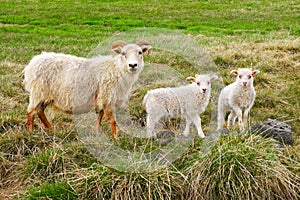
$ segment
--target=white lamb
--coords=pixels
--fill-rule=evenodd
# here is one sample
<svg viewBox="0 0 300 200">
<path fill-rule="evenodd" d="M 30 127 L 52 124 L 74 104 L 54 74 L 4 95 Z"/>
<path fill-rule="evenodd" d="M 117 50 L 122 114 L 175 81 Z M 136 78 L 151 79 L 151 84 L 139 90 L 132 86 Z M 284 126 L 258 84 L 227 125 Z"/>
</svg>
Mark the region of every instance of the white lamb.
<svg viewBox="0 0 300 200">
<path fill-rule="evenodd" d="M 227 110 L 230 110 L 231 112 L 228 117 L 227 128 L 231 128 L 235 122 L 236 118 L 238 118 L 238 123 L 240 131 L 244 131 L 247 126 L 249 113 L 253 105 L 255 100 L 256 94 L 253 84 L 254 76 L 258 74 L 260 70 L 253 70 L 246 68 L 241 68 L 237 70 L 232 70 L 230 73 L 237 76 L 236 81 L 227 86 L 223 88 L 220 94 L 218 102 L 218 129 L 221 129 L 223 127 L 225 120 L 225 115 Z"/>
<path fill-rule="evenodd" d="M 211 85 L 210 83 L 218 78 L 216 75 L 197 75 L 194 77 L 189 77 L 186 79 L 192 82 L 192 83 L 188 85 L 174 88 L 161 88 L 148 91 L 143 100 L 143 104 L 146 110 L 147 114 L 147 137 L 155 136 L 154 130 L 155 126 L 162 117 L 173 117 L 177 116 L 182 115 L 186 117 L 186 126 L 183 134 L 186 136 L 189 135 L 189 129 L 192 121 L 198 130 L 198 134 L 201 138 L 205 137 L 201 127 L 201 120 L 199 115 L 204 112 L 209 102 L 211 89 Z"/>
<path fill-rule="evenodd" d="M 54 129 L 46 117 L 44 111 L 48 105 L 54 109 L 74 114 L 86 113 L 94 109 L 99 113 L 98 118 L 95 124 L 94 128 L 99 130 L 103 115 L 110 121 L 113 137 L 117 139 L 116 125 L 115 107 L 127 101 L 133 85 L 137 79 L 144 66 L 142 53 L 151 50 L 148 41 L 139 41 L 135 44 L 127 44 L 122 41 L 117 41 L 112 44 L 111 51 L 117 53 L 117 56 L 100 56 L 92 58 L 83 58 L 70 55 L 54 53 L 43 53 L 34 57 L 24 69 L 25 83 L 26 90 L 30 92 L 30 100 L 27 112 L 27 130 L 32 131 L 34 124 L 34 116 L 36 113 L 43 124 L 45 129 Z"/>
</svg>

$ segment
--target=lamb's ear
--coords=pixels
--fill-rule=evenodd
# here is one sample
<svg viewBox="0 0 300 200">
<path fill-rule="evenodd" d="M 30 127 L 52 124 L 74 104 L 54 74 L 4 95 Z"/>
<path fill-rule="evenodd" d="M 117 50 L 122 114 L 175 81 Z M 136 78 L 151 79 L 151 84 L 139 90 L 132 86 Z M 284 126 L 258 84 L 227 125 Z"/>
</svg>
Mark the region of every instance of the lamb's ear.
<svg viewBox="0 0 300 200">
<path fill-rule="evenodd" d="M 253 76 L 257 75 L 257 74 L 261 72 L 258 70 L 253 70 L 252 73 Z"/>
<path fill-rule="evenodd" d="M 238 75 L 238 71 L 237 70 L 233 70 L 229 73 L 231 74 Z"/>
<path fill-rule="evenodd" d="M 217 80 L 218 78 L 218 76 L 216 75 L 212 75 L 210 78 L 211 82 Z"/>
<path fill-rule="evenodd" d="M 195 82 L 196 78 L 194 77 L 190 76 L 185 79 L 192 82 Z"/>
</svg>

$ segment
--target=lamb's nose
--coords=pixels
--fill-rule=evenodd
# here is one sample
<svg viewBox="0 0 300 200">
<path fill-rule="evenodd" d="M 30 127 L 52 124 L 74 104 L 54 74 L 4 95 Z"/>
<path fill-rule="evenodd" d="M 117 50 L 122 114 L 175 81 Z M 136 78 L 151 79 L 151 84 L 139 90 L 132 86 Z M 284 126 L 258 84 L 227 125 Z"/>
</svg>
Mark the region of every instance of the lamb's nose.
<svg viewBox="0 0 300 200">
<path fill-rule="evenodd" d="M 130 69 L 131 68 L 133 68 L 137 67 L 137 63 L 133 63 L 135 64 L 129 64 Z"/>
<path fill-rule="evenodd" d="M 203 88 L 202 90 L 204 94 L 205 93 L 207 89 Z"/>
<path fill-rule="evenodd" d="M 243 82 L 243 85 L 246 86 L 247 84 L 247 82 Z"/>
</svg>

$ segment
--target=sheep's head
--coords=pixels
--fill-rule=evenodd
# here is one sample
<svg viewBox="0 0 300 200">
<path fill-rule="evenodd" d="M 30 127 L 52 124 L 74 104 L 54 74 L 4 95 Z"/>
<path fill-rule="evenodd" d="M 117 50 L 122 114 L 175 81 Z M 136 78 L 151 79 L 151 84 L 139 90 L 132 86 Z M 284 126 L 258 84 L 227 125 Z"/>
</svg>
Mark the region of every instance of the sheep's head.
<svg viewBox="0 0 300 200">
<path fill-rule="evenodd" d="M 185 78 L 193 83 L 190 83 L 195 87 L 199 88 L 200 92 L 204 94 L 210 92 L 211 85 L 211 81 L 212 82 L 218 79 L 218 76 L 216 75 L 200 75 L 196 74 L 195 77 L 190 77 L 192 76 Z"/>
<path fill-rule="evenodd" d="M 122 62 L 126 62 L 126 70 L 130 73 L 140 72 L 144 66 L 143 57 L 142 53 L 146 52 L 149 54 L 151 46 L 150 46 L 149 42 L 144 40 L 140 40 L 135 44 L 127 44 L 126 42 L 122 41 L 117 41 L 113 43 L 111 47 L 112 55 L 117 54 L 121 56 Z"/>
<path fill-rule="evenodd" d="M 240 68 L 237 70 L 233 70 L 229 73 L 236 75 L 237 77 L 236 81 L 240 84 L 245 87 L 249 86 L 253 84 L 253 77 L 257 75 L 260 71 L 258 70 L 254 70 L 252 71 L 251 69 L 247 68 Z"/>
</svg>

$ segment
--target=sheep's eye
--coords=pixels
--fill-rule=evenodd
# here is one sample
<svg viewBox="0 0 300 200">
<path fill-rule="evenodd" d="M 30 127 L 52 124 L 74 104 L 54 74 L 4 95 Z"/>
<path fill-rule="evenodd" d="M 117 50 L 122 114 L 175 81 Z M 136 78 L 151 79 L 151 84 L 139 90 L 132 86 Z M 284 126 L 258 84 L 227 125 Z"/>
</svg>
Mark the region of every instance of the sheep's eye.
<svg viewBox="0 0 300 200">
<path fill-rule="evenodd" d="M 127 54 L 125 52 L 121 52 L 121 55 L 125 56 Z"/>
<path fill-rule="evenodd" d="M 248 75 L 248 79 L 251 79 L 252 76 L 250 75 Z"/>
<path fill-rule="evenodd" d="M 139 51 L 139 55 L 142 55 L 142 51 Z"/>
<path fill-rule="evenodd" d="M 207 83 L 208 84 L 210 84 L 209 80 Z"/>
<path fill-rule="evenodd" d="M 239 75 L 240 80 L 242 77 L 242 75 Z"/>
<path fill-rule="evenodd" d="M 200 82 L 197 82 L 197 85 L 200 86 Z"/>
</svg>

